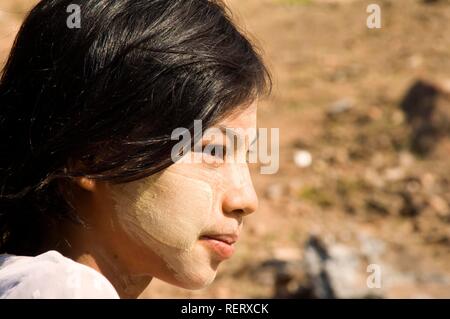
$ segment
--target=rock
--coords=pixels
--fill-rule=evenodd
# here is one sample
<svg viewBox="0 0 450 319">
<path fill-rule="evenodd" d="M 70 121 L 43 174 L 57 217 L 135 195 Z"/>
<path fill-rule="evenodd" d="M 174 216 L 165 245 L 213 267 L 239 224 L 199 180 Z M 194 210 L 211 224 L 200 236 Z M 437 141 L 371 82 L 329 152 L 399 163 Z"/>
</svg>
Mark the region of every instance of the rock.
<svg viewBox="0 0 450 319">
<path fill-rule="evenodd" d="M 362 233 L 358 233 L 358 239 L 360 243 L 360 248 L 361 252 L 367 259 L 369 263 L 378 263 L 386 249 L 386 243 L 379 239 L 371 236 L 367 236 L 366 234 Z"/>
<path fill-rule="evenodd" d="M 316 298 L 322 299 L 335 298 L 335 294 L 330 282 L 330 279 L 326 271 L 325 264 L 330 257 L 324 244 L 317 236 L 311 236 L 305 247 L 305 258 L 304 262 L 307 275 L 308 273 L 311 294 Z"/>
<path fill-rule="evenodd" d="M 274 259 L 270 259 L 265 261 L 260 265 L 259 265 L 251 272 L 251 276 L 253 280 L 254 280 L 260 284 L 268 286 L 274 286 L 276 277 L 278 272 L 282 272 L 284 267 L 286 266 L 286 262 L 280 260 Z"/>
<path fill-rule="evenodd" d="M 347 164 L 349 160 L 349 155 L 348 150 L 344 149 L 337 148 L 330 148 L 326 149 L 324 148 L 321 152 L 321 156 L 324 161 L 328 164 L 330 165 L 341 164 Z"/>
<path fill-rule="evenodd" d="M 305 244 L 303 254 L 300 248 L 282 247 L 274 251 L 274 258 L 265 261 L 251 270 L 252 278 L 262 284 L 274 287 L 274 298 L 319 298 L 323 299 L 336 298 L 409 298 L 417 296 L 417 291 L 411 290 L 411 287 L 417 287 L 425 283 L 429 285 L 434 283 L 444 286 L 450 284 L 450 279 L 447 275 L 439 273 L 425 273 L 419 269 L 411 271 L 397 269 L 384 260 L 385 254 L 388 250 L 385 242 L 361 231 L 356 237 L 358 245 L 351 246 L 338 241 L 333 237 L 324 237 L 317 234 L 311 235 Z"/>
<path fill-rule="evenodd" d="M 448 202 L 442 198 L 436 195 L 430 196 L 429 203 L 432 209 L 434 209 L 441 218 L 446 219 L 450 216 L 450 208 Z"/>
<path fill-rule="evenodd" d="M 301 265 L 301 261 L 299 260 L 289 258 L 286 260 L 273 258 L 265 261 L 254 269 L 252 272 L 252 278 L 260 284 L 273 287 L 274 291 L 274 298 L 291 298 L 296 295 L 299 288 L 300 283 L 305 281 L 305 276 L 303 267 Z"/>
<path fill-rule="evenodd" d="M 440 85 L 422 80 L 418 80 L 411 86 L 403 99 L 401 103 L 401 108 L 405 114 L 406 119 L 412 129 L 411 140 L 411 147 L 412 151 L 423 156 L 429 154 L 435 147 L 438 142 L 441 138 L 450 134 L 450 94 L 445 85 Z"/>
<path fill-rule="evenodd" d="M 373 292 L 367 287 L 367 273 L 364 258 L 358 251 L 348 246 L 339 243 L 329 244 L 327 245 L 317 237 L 313 236 L 306 242 L 304 262 L 305 271 L 309 279 L 309 289 L 301 286 L 300 291 L 309 291 L 310 295 L 316 298 L 326 299 L 333 298 L 366 298 L 373 297 Z"/>
<path fill-rule="evenodd" d="M 410 167 L 414 164 L 415 160 L 413 155 L 412 154 L 408 152 L 403 151 L 399 153 L 399 164 L 400 166 L 405 168 Z"/>
<path fill-rule="evenodd" d="M 403 206 L 400 211 L 400 215 L 407 217 L 413 217 L 417 216 L 425 209 L 427 205 L 426 200 L 423 195 L 412 192 L 406 190 L 399 193 L 403 200 Z"/>
<path fill-rule="evenodd" d="M 420 192 L 422 188 L 422 184 L 420 179 L 419 179 L 415 177 L 411 176 L 405 179 L 406 186 L 405 184 L 404 186 L 407 192 L 412 193 L 416 193 Z"/>
<path fill-rule="evenodd" d="M 311 166 L 312 162 L 312 156 L 310 152 L 306 150 L 300 149 L 298 149 L 294 151 L 294 161 L 295 165 L 301 168 L 305 168 Z"/>
<path fill-rule="evenodd" d="M 371 212 L 377 213 L 377 214 L 385 216 L 393 213 L 391 210 L 392 206 L 389 200 L 383 196 L 379 196 L 378 194 L 371 194 L 370 197 L 365 200 L 365 204 L 367 209 Z"/>
<path fill-rule="evenodd" d="M 352 100 L 347 98 L 346 98 L 339 100 L 329 106 L 327 111 L 327 115 L 331 117 L 333 117 L 346 112 L 353 108 L 354 104 Z"/>
<path fill-rule="evenodd" d="M 387 168 L 384 172 L 384 177 L 386 181 L 391 182 L 399 181 L 405 177 L 405 172 L 403 168 L 404 167 L 390 167 L 392 168 Z"/>
</svg>

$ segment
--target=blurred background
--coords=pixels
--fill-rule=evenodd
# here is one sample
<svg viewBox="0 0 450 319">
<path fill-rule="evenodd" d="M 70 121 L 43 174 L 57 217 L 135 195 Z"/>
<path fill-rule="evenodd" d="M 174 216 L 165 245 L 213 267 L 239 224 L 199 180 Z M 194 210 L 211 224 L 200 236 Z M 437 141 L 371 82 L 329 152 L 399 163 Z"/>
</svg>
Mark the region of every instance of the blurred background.
<svg viewBox="0 0 450 319">
<path fill-rule="evenodd" d="M 142 297 L 155 298 L 405 298 L 450 297 L 450 95 L 450 0 L 229 0 L 229 5 L 237 22 L 247 31 L 262 50 L 273 74 L 275 85 L 272 98 L 260 102 L 258 127 L 280 128 L 280 169 L 276 175 L 260 175 L 258 165 L 252 167 L 254 183 L 260 199 L 260 210 L 248 218 L 234 257 L 220 266 L 217 280 L 207 289 L 192 291 L 175 288 L 155 279 Z M 0 0 L 0 63 L 3 64 L 22 19 L 37 0 Z M 381 6 L 381 29 L 369 29 L 366 25 L 367 7 L 371 2 Z M 380 283 L 375 276 L 381 274 Z"/>
</svg>

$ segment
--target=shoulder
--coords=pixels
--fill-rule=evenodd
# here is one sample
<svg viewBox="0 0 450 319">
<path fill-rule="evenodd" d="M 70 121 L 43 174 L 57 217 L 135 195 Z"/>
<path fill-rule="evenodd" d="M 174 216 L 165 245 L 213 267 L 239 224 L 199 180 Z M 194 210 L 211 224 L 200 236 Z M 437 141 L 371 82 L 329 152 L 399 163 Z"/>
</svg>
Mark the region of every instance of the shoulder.
<svg viewBox="0 0 450 319">
<path fill-rule="evenodd" d="M 55 251 L 49 251 L 35 257 L 31 257 L 8 255 L 0 255 L 0 298 L 109 298 L 119 298 L 117 293 L 112 285 L 103 275 L 91 268 L 76 262 L 66 257 Z"/>
</svg>

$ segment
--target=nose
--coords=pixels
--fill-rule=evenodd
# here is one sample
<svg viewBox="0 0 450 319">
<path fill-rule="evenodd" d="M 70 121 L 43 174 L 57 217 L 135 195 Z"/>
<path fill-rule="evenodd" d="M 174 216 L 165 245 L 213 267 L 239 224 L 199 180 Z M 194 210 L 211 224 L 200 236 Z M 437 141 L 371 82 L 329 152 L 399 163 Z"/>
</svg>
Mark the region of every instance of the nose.
<svg viewBox="0 0 450 319">
<path fill-rule="evenodd" d="M 249 173 L 247 179 L 244 184 L 232 186 L 224 195 L 222 205 L 222 209 L 224 214 L 237 216 L 241 218 L 255 212 L 258 207 L 258 198 L 254 188 Z"/>
</svg>

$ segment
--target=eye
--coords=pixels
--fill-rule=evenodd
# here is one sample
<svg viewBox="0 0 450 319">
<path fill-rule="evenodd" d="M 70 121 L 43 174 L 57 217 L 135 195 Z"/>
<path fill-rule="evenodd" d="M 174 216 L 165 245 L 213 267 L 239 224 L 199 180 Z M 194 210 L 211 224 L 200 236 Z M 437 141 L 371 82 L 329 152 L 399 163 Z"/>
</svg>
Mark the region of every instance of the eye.
<svg viewBox="0 0 450 319">
<path fill-rule="evenodd" d="M 215 168 L 219 168 L 223 163 L 224 165 L 227 154 L 225 145 L 217 144 L 205 144 L 207 145 L 202 145 L 203 158 L 203 162 L 206 164 Z"/>
<path fill-rule="evenodd" d="M 226 148 L 224 145 L 214 144 L 203 145 L 203 152 L 204 154 L 212 156 L 224 161 L 226 156 Z"/>
</svg>

